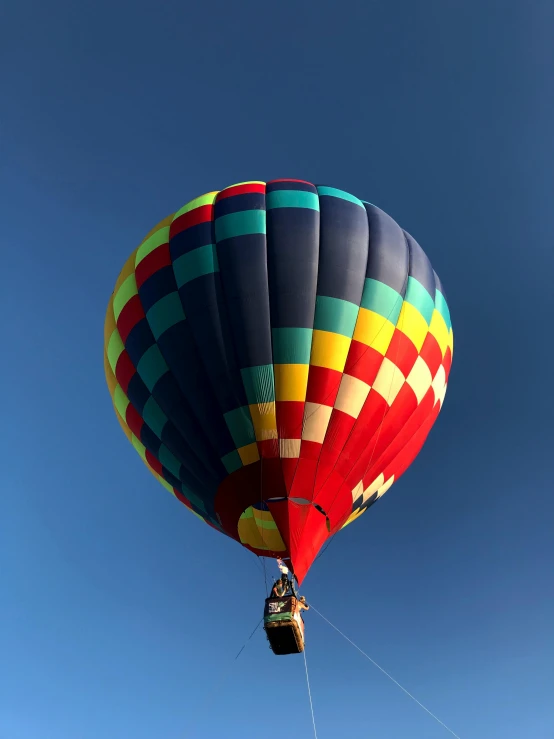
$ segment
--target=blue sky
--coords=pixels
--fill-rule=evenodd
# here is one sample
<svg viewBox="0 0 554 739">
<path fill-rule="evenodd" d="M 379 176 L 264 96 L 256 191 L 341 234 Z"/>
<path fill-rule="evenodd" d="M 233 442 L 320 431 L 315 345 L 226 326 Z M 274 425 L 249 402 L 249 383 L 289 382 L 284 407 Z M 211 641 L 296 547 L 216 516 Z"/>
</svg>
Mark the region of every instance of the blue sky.
<svg viewBox="0 0 554 739">
<path fill-rule="evenodd" d="M 347 190 L 384 208 L 421 242 L 445 286 L 455 329 L 454 363 L 444 409 L 415 465 L 365 517 L 338 535 L 302 587 L 306 598 L 464 739 L 548 739 L 554 732 L 552 707 L 554 624 L 551 347 L 552 197 L 554 102 L 552 94 L 554 7 L 549 0 L 533 0 L 532 11 L 516 0 L 461 0 L 255 3 L 109 2 L 22 1 L 2 9 L 0 136 L 0 215 L 2 227 L 3 425 L 0 542 L 0 739 L 155 739 L 263 737 L 279 719 L 303 737 L 312 732 L 303 660 L 275 658 L 259 631 L 235 663 L 233 659 L 261 616 L 265 586 L 257 558 L 198 521 L 149 476 L 115 421 L 103 375 L 102 338 L 105 306 L 123 261 L 155 223 L 198 194 L 244 180 L 295 177 Z M 354 736 L 387 739 L 432 739 L 450 736 L 316 615 L 309 613 L 307 651 L 318 737 Z"/>
</svg>

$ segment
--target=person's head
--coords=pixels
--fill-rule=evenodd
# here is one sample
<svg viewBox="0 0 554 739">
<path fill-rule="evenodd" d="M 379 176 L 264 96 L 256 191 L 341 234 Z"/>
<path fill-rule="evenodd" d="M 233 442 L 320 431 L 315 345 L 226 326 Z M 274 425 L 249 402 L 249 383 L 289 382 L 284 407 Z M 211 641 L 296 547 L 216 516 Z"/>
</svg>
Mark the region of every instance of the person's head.
<svg viewBox="0 0 554 739">
<path fill-rule="evenodd" d="M 306 599 L 305 600 L 305 596 L 301 596 L 300 599 L 301 602 L 304 603 Z"/>
</svg>

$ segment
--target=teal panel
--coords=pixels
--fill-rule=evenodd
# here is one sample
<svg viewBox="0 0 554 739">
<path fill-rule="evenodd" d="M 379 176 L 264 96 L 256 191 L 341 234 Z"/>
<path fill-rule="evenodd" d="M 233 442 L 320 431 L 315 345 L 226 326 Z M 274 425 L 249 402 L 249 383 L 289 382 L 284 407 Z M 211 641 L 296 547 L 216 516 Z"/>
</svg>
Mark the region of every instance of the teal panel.
<svg viewBox="0 0 554 739">
<path fill-rule="evenodd" d="M 161 439 L 164 427 L 168 420 L 166 416 L 152 396 L 150 396 L 144 406 L 142 413 L 142 418 L 147 425 L 159 439 Z"/>
<path fill-rule="evenodd" d="M 276 190 L 267 194 L 266 199 L 266 206 L 267 210 L 277 208 L 307 208 L 319 211 L 319 200 L 316 193 L 309 192 L 298 190 Z"/>
<path fill-rule="evenodd" d="M 180 479 L 181 471 L 181 464 L 165 445 L 161 444 L 158 455 L 159 462 L 178 479 Z"/>
<path fill-rule="evenodd" d="M 185 316 L 179 296 L 177 292 L 173 292 L 168 294 L 155 303 L 148 311 L 146 315 L 149 324 L 156 341 L 168 329 L 181 321 L 185 320 Z"/>
<path fill-rule="evenodd" d="M 342 199 L 353 203 L 365 209 L 361 200 L 354 196 L 344 191 L 332 187 L 320 186 L 322 187 L 317 187 L 317 189 L 319 196 L 330 196 Z"/>
<path fill-rule="evenodd" d="M 225 420 L 231 434 L 233 441 L 237 448 L 243 447 L 256 441 L 255 433 L 250 413 L 248 406 L 244 406 L 224 414 Z"/>
<path fill-rule="evenodd" d="M 357 318 L 359 308 L 356 304 L 336 298 L 318 295 L 316 298 L 316 307 L 314 325 L 314 329 L 340 334 L 351 338 L 353 334 Z"/>
<path fill-rule="evenodd" d="M 201 276 L 219 271 L 216 248 L 214 244 L 207 244 L 182 255 L 173 264 L 174 273 L 178 287 L 180 288 L 187 283 Z"/>
<path fill-rule="evenodd" d="M 377 280 L 370 278 L 366 278 L 361 302 L 361 306 L 382 316 L 394 324 L 396 324 L 403 302 L 401 295 L 392 288 L 385 284 Z"/>
<path fill-rule="evenodd" d="M 222 463 L 229 474 L 230 474 L 239 469 L 244 465 L 237 450 L 235 450 L 221 458 Z"/>
<path fill-rule="evenodd" d="M 218 242 L 227 239 L 252 234 L 266 234 L 266 210 L 254 209 L 253 210 L 241 211 L 224 215 L 216 219 L 215 226 L 216 239 Z"/>
<path fill-rule="evenodd" d="M 248 404 L 252 404 L 269 403 L 275 401 L 275 388 L 273 364 L 245 368 L 241 369 L 241 374 L 247 398 Z"/>
<path fill-rule="evenodd" d="M 452 326 L 450 312 L 446 301 L 444 297 L 440 291 L 436 289 L 435 302 L 435 306 L 437 310 L 441 315 L 445 321 L 447 327 L 449 330 Z"/>
<path fill-rule="evenodd" d="M 435 307 L 434 302 L 428 292 L 418 280 L 410 276 L 408 280 L 405 300 L 415 307 L 419 311 L 429 325 Z"/>
<path fill-rule="evenodd" d="M 140 360 L 136 368 L 139 375 L 142 379 L 149 390 L 152 391 L 157 382 L 169 369 L 157 345 L 155 343 L 146 351 Z"/>
<path fill-rule="evenodd" d="M 309 328 L 272 328 L 273 355 L 273 364 L 309 364 L 311 351 L 312 337 L 313 331 Z"/>
</svg>

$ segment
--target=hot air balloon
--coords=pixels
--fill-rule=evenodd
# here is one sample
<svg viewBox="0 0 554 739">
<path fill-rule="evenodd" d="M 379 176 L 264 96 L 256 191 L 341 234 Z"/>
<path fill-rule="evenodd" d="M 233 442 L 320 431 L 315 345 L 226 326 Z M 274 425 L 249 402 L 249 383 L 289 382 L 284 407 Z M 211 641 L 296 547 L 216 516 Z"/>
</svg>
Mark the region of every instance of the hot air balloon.
<svg viewBox="0 0 554 739">
<path fill-rule="evenodd" d="M 419 244 L 382 210 L 344 191 L 297 180 L 242 183 L 198 197 L 158 224 L 126 261 L 109 302 L 105 324 L 105 373 L 119 423 L 146 465 L 163 486 L 205 522 L 259 556 L 281 558 L 301 583 L 325 541 L 362 515 L 399 478 L 418 454 L 442 406 L 452 359 L 453 336 L 449 311 L 440 281 Z"/>
</svg>

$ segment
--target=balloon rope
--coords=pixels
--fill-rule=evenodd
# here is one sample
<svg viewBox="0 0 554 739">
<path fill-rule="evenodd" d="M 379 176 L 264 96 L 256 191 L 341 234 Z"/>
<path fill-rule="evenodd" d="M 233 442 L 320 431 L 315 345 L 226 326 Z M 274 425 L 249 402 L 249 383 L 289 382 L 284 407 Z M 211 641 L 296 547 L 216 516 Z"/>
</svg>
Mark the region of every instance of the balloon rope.
<svg viewBox="0 0 554 739">
<path fill-rule="evenodd" d="M 397 686 L 436 721 L 446 729 L 451 734 L 458 739 L 460 739 L 460 737 L 419 701 L 407 690 L 387 672 L 359 647 L 324 616 L 314 607 L 310 600 L 310 607 L 325 621 L 376 667 Z"/>
<path fill-rule="evenodd" d="M 314 714 L 312 699 L 309 679 L 307 662 L 305 644 L 304 646 L 303 655 L 304 657 L 305 671 L 308 691 L 310 707 L 314 734 L 315 739 L 317 739 L 317 733 Z"/>
</svg>

